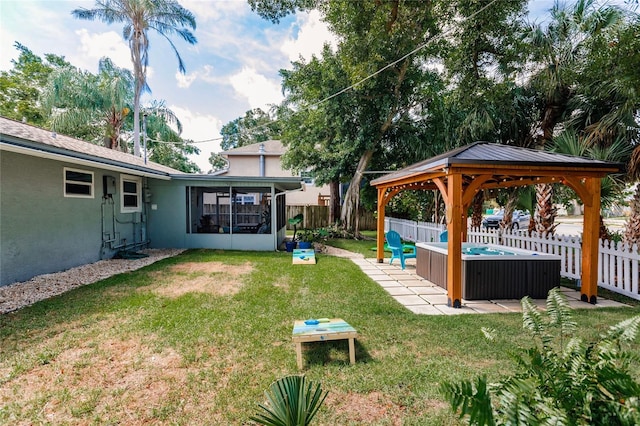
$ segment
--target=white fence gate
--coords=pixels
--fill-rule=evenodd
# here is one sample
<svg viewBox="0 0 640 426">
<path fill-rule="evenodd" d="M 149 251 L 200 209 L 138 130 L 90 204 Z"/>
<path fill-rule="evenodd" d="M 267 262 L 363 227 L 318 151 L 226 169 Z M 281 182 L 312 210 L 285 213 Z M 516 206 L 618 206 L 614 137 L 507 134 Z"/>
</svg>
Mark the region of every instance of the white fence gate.
<svg viewBox="0 0 640 426">
<path fill-rule="evenodd" d="M 579 280 L 581 276 L 581 261 L 582 257 L 581 239 L 577 236 L 556 235 L 547 237 L 541 236 L 536 233 L 529 234 L 525 232 L 482 229 L 483 228 L 469 228 L 467 236 L 467 241 L 476 243 L 495 244 L 558 255 L 561 257 L 561 276 L 569 278 Z M 618 243 L 600 240 L 599 245 L 598 268 L 598 282 L 599 286 L 634 299 L 640 300 L 640 254 L 637 245 L 629 246 L 623 243 Z M 441 224 L 422 222 L 391 218 L 385 218 L 385 232 L 389 230 L 396 230 L 405 240 L 417 242 L 434 242 L 439 241 L 440 235 L 446 228 Z"/>
</svg>

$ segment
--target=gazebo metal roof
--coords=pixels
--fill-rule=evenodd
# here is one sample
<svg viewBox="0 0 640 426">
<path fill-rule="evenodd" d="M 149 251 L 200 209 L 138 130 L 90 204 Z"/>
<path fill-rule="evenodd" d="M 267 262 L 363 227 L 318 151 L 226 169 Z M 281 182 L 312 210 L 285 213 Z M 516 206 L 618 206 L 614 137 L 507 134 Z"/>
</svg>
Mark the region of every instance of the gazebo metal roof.
<svg viewBox="0 0 640 426">
<path fill-rule="evenodd" d="M 447 286 L 450 306 L 461 307 L 461 242 L 466 239 L 466 212 L 476 193 L 481 190 L 547 183 L 562 183 L 572 188 L 581 199 L 585 207 L 583 241 L 583 254 L 582 299 L 596 304 L 597 288 L 597 264 L 600 205 L 600 179 L 611 173 L 620 173 L 624 168 L 622 164 L 544 151 L 484 142 L 477 142 L 417 163 L 373 180 L 370 184 L 378 188 L 378 262 L 383 262 L 384 207 L 392 197 L 404 190 L 422 190 L 439 189 L 445 201 L 448 236 L 448 262 Z"/>
</svg>

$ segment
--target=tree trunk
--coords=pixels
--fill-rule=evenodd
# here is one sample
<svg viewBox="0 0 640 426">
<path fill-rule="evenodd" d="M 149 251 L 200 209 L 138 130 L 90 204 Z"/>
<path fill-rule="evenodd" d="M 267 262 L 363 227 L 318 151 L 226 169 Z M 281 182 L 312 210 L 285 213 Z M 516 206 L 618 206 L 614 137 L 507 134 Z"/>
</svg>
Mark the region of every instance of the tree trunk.
<svg viewBox="0 0 640 426">
<path fill-rule="evenodd" d="M 511 229 L 512 227 L 513 212 L 514 212 L 518 199 L 518 192 L 517 188 L 508 189 L 508 196 L 507 201 L 504 207 L 504 214 L 500 226 L 503 229 Z"/>
<path fill-rule="evenodd" d="M 330 192 L 329 215 L 329 222 L 332 226 L 336 221 L 340 216 L 340 196 L 339 191 L 340 185 L 338 181 L 332 181 L 330 184 Z"/>
<path fill-rule="evenodd" d="M 629 218 L 626 223 L 623 237 L 625 242 L 630 245 L 636 244 L 640 244 L 640 185 L 638 185 L 634 194 L 633 198 L 630 203 L 631 213 Z"/>
<path fill-rule="evenodd" d="M 142 92 L 146 84 L 146 67 L 143 63 L 143 51 L 145 44 L 145 34 L 134 28 L 134 33 L 131 38 L 130 43 L 131 57 L 134 69 L 135 86 L 134 89 L 134 132 L 133 136 L 134 142 L 134 156 L 141 157 L 140 136 L 140 103 Z"/>
<path fill-rule="evenodd" d="M 472 228 L 480 228 L 482 223 L 482 219 L 484 198 L 484 191 L 478 191 L 474 197 L 472 203 L 472 209 L 471 224 Z"/>
<path fill-rule="evenodd" d="M 536 201 L 535 224 L 535 231 L 542 235 L 554 235 L 557 224 L 555 224 L 556 210 L 553 206 L 552 200 L 553 198 L 553 186 L 549 184 L 538 184 L 536 187 Z"/>
<path fill-rule="evenodd" d="M 141 88 L 140 84 L 136 80 L 136 85 L 134 99 L 134 136 L 133 134 L 134 142 L 134 154 L 137 158 L 141 156 L 140 137 L 140 106 Z"/>
<path fill-rule="evenodd" d="M 600 215 L 600 224 L 599 239 L 602 240 L 611 241 L 612 237 L 607 227 L 604 222 L 602 215 Z"/>
<path fill-rule="evenodd" d="M 360 187 L 363 177 L 363 173 L 366 169 L 373 155 L 373 150 L 366 150 L 361 157 L 357 166 L 357 168 L 349 184 L 345 197 L 343 208 L 341 214 L 341 220 L 345 230 L 353 230 L 356 236 L 359 234 L 358 212 L 359 208 L 360 192 Z"/>
</svg>

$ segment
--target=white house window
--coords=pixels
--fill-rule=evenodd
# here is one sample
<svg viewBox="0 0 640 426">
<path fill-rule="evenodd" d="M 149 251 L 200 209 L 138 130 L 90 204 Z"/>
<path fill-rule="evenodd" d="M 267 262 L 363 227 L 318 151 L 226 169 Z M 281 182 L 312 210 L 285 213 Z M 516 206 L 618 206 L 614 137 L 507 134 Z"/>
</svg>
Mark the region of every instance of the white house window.
<svg viewBox="0 0 640 426">
<path fill-rule="evenodd" d="M 304 171 L 299 174 L 306 185 L 313 185 L 314 183 L 314 178 L 311 172 L 307 171 Z"/>
<path fill-rule="evenodd" d="M 64 168 L 64 197 L 89 198 L 94 198 L 94 176 L 93 172 L 68 168 Z"/>
<path fill-rule="evenodd" d="M 256 199 L 255 195 L 236 195 L 235 198 L 235 202 L 236 204 L 245 205 L 249 205 L 256 204 L 255 198 Z"/>
<path fill-rule="evenodd" d="M 121 175 L 121 212 L 123 213 L 142 212 L 142 180 L 140 177 L 124 175 Z"/>
</svg>

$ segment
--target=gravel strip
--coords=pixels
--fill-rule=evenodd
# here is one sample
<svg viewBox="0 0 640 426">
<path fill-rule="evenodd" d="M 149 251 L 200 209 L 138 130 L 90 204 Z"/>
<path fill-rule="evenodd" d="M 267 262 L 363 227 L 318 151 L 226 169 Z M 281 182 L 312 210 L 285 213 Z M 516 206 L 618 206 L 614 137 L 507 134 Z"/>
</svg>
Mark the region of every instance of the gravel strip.
<svg viewBox="0 0 640 426">
<path fill-rule="evenodd" d="M 135 270 L 143 267 L 165 258 L 175 256 L 184 251 L 183 249 L 149 249 L 138 251 L 149 256 L 137 259 L 113 259 L 101 260 L 94 263 L 72 268 L 62 272 L 40 275 L 24 282 L 17 282 L 0 288 L 0 314 L 8 313 L 42 300 L 61 294 L 74 288 L 93 283 L 114 275 Z"/>
</svg>

